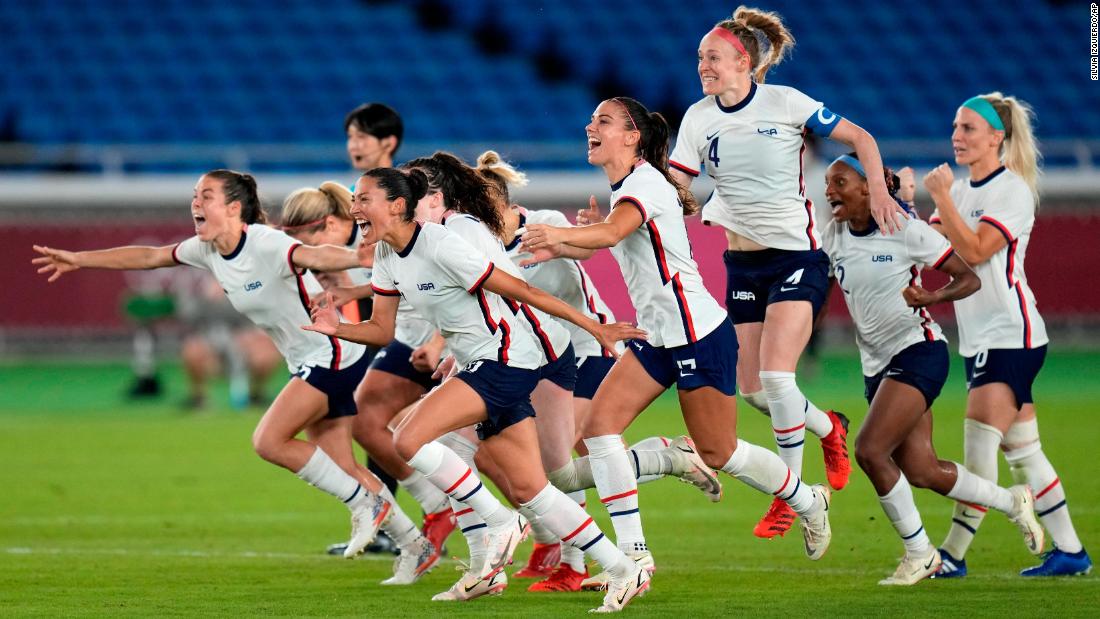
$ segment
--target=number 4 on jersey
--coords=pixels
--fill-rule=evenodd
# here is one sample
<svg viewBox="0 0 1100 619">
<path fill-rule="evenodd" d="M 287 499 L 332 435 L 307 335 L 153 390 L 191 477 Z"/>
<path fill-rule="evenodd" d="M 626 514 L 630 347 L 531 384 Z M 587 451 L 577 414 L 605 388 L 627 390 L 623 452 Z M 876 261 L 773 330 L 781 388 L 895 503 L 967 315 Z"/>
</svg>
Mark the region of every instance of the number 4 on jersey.
<svg viewBox="0 0 1100 619">
<path fill-rule="evenodd" d="M 709 161 L 711 161 L 715 167 L 718 167 L 720 159 L 718 155 L 718 141 L 719 139 L 716 135 L 711 141 L 708 156 Z"/>
</svg>

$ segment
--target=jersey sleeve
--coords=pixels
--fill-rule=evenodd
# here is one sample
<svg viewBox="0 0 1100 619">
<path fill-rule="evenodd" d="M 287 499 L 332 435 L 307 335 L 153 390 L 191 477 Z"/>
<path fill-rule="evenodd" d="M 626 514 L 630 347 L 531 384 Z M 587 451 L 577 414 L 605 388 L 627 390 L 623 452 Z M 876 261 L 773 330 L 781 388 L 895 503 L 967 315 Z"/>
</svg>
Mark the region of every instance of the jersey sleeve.
<svg viewBox="0 0 1100 619">
<path fill-rule="evenodd" d="M 206 259 L 208 251 L 198 237 L 191 237 L 179 243 L 173 248 L 172 256 L 176 263 L 207 269 L 209 269 Z"/>
<path fill-rule="evenodd" d="M 700 173 L 700 166 L 703 156 L 703 145 L 699 143 L 700 135 L 695 129 L 694 116 L 690 108 L 682 119 L 675 146 L 669 159 L 669 166 L 692 177 L 697 177 Z"/>
<path fill-rule="evenodd" d="M 997 228 L 1005 238 L 1007 243 L 1011 243 L 1031 227 L 1034 221 L 1034 201 L 1029 189 L 1024 183 L 1020 183 L 1006 186 L 996 193 L 990 204 L 984 205 L 984 212 L 978 222 Z"/>
<path fill-rule="evenodd" d="M 629 195 L 624 195 L 617 198 L 616 202 L 612 206 L 612 210 L 619 208 L 633 208 L 639 211 L 642 217 L 642 225 L 651 220 L 656 214 L 651 207 L 645 205 L 640 197 Z"/>
<path fill-rule="evenodd" d="M 376 247 L 376 254 L 370 282 L 374 295 L 396 297 L 401 295 L 397 289 L 390 270 L 388 257 L 392 252 L 388 245 L 380 242 Z"/>
<path fill-rule="evenodd" d="M 815 100 L 801 92 L 793 88 L 788 91 L 787 101 L 788 119 L 791 124 L 797 127 L 803 127 L 809 131 L 821 137 L 829 137 L 842 118 L 825 107 L 823 103 Z"/>
<path fill-rule="evenodd" d="M 457 235 L 452 233 L 442 238 L 434 245 L 435 262 L 442 273 L 454 283 L 465 289 L 472 294 L 480 288 L 493 272 L 494 264 L 484 252 L 476 248 Z"/>
<path fill-rule="evenodd" d="M 264 262 L 275 266 L 276 272 L 282 277 L 292 277 L 302 271 L 294 265 L 293 260 L 294 252 L 303 244 L 287 235 L 284 231 L 252 225 L 246 231 L 251 240 L 257 243 L 257 248 L 263 257 Z"/>
<path fill-rule="evenodd" d="M 930 225 L 917 218 L 909 218 L 905 230 L 905 247 L 910 260 L 919 265 L 925 265 L 935 269 L 940 267 L 954 252 L 948 240 L 941 234 L 930 227 Z"/>
</svg>

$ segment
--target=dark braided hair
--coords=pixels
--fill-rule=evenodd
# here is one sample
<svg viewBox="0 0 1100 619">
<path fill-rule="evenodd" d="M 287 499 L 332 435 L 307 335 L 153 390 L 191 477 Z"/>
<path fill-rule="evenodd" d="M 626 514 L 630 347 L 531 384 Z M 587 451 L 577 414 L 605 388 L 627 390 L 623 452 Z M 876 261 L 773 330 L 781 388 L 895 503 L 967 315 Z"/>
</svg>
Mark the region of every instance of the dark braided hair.
<svg viewBox="0 0 1100 619">
<path fill-rule="evenodd" d="M 504 231 L 504 219 L 495 207 L 494 197 L 495 187 L 483 176 L 455 155 L 444 151 L 438 151 L 429 157 L 420 157 L 407 162 L 401 167 L 407 169 L 418 169 L 426 175 L 429 186 L 442 192 L 445 207 L 459 213 L 469 214 L 480 220 L 494 235 L 501 236 Z"/>
</svg>

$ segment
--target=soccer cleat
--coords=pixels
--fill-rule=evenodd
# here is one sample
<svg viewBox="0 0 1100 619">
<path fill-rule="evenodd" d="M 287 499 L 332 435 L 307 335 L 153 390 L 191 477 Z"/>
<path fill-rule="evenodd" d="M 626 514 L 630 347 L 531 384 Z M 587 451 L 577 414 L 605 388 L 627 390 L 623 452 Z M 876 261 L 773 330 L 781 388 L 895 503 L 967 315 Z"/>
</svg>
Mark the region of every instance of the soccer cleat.
<svg viewBox="0 0 1100 619">
<path fill-rule="evenodd" d="M 445 542 L 456 526 L 456 520 L 453 509 L 449 508 L 433 513 L 425 514 L 421 532 L 438 551 L 440 555 L 445 554 Z"/>
<path fill-rule="evenodd" d="M 594 576 L 584 579 L 581 583 L 581 590 L 606 590 L 611 580 L 610 574 L 605 571 L 599 573 Z M 646 570 L 650 574 L 655 573 L 655 563 L 651 553 L 647 551 L 636 553 L 627 553 L 638 565 Z"/>
<path fill-rule="evenodd" d="M 360 554 L 375 538 L 379 530 L 391 515 L 392 505 L 379 495 L 369 492 L 367 496 L 352 510 L 352 529 L 351 536 L 344 551 L 343 557 L 350 559 Z"/>
<path fill-rule="evenodd" d="M 720 501 L 722 496 L 722 487 L 715 472 L 705 464 L 698 452 L 692 439 L 687 436 L 680 436 L 672 441 L 665 451 L 670 454 L 678 470 L 684 471 L 677 475 L 681 481 L 692 484 L 702 491 L 712 503 Z"/>
<path fill-rule="evenodd" d="M 542 579 L 550 576 L 560 561 L 561 555 L 561 544 L 557 542 L 546 544 L 541 544 L 536 542 L 525 567 L 512 574 L 512 578 L 527 579 Z"/>
<path fill-rule="evenodd" d="M 1037 520 L 1034 510 L 1034 499 L 1030 488 L 1025 485 L 1016 485 L 1009 489 L 1014 499 L 1014 508 L 1007 516 L 1020 530 L 1023 535 L 1025 544 L 1030 552 L 1035 555 L 1041 554 L 1044 543 L 1044 531 Z"/>
<path fill-rule="evenodd" d="M 481 577 L 487 579 L 497 572 L 501 571 L 504 567 L 512 562 L 513 555 L 518 545 L 527 537 L 530 526 L 522 516 L 513 512 L 508 522 L 503 525 L 488 528 L 486 535 L 488 556 L 480 573 Z"/>
<path fill-rule="evenodd" d="M 953 578 L 961 578 L 967 576 L 967 567 L 965 559 L 956 559 L 942 548 L 938 550 L 941 560 L 941 565 L 938 571 L 931 577 L 936 579 Z"/>
<path fill-rule="evenodd" d="M 828 548 L 831 540 L 831 529 L 829 519 L 829 510 L 830 490 L 818 483 L 812 487 L 816 497 L 811 513 L 800 519 L 800 523 L 803 533 L 804 544 L 807 557 L 813 560 L 818 560 L 824 555 Z"/>
<path fill-rule="evenodd" d="M 920 555 L 915 555 L 907 552 L 900 563 L 893 575 L 878 582 L 879 585 L 894 586 L 910 586 L 936 574 L 942 564 L 942 560 L 939 552 L 936 548 L 929 546 L 928 552 Z"/>
<path fill-rule="evenodd" d="M 785 501 L 775 497 L 766 515 L 754 527 L 753 534 L 758 537 L 768 539 L 778 536 L 782 537 L 792 526 L 797 515 Z"/>
<path fill-rule="evenodd" d="M 431 599 L 435 601 L 466 601 L 488 595 L 500 596 L 506 588 L 508 583 L 507 576 L 502 570 L 487 578 L 481 578 L 478 572 L 466 566 L 461 566 L 456 569 L 465 571 L 457 582 L 448 590 L 435 595 Z"/>
<path fill-rule="evenodd" d="M 346 541 L 331 544 L 327 547 L 325 552 L 329 555 L 340 556 L 342 557 L 348 545 Z"/>
<path fill-rule="evenodd" d="M 374 554 L 387 554 L 398 555 L 400 550 L 396 543 L 387 535 L 385 531 L 379 531 L 374 540 L 365 547 L 364 552 Z"/>
<path fill-rule="evenodd" d="M 400 555 L 394 561 L 394 576 L 381 582 L 382 585 L 412 585 L 424 574 L 434 568 L 440 559 L 439 550 L 428 540 L 422 536 L 402 550 Z"/>
<path fill-rule="evenodd" d="M 1028 568 L 1020 572 L 1020 576 L 1031 577 L 1088 575 L 1092 568 L 1092 561 L 1084 549 L 1076 553 L 1067 553 L 1055 547 L 1053 549 L 1043 554 L 1043 561 L 1040 565 Z"/>
<path fill-rule="evenodd" d="M 578 572 L 572 569 L 568 564 L 561 563 L 547 579 L 533 583 L 529 586 L 527 590 L 533 592 L 573 592 L 580 591 L 582 583 L 589 575 L 587 569 L 583 572 Z"/>
<path fill-rule="evenodd" d="M 849 421 L 847 417 L 841 413 L 830 410 L 825 412 L 832 422 L 833 428 L 831 432 L 820 440 L 823 454 L 827 479 L 833 490 L 841 490 L 846 486 L 849 480 L 851 470 L 847 440 Z"/>
<path fill-rule="evenodd" d="M 601 606 L 588 611 L 594 613 L 608 613 L 619 612 L 634 598 L 644 596 L 650 587 L 651 576 L 647 569 L 638 564 L 635 569 L 627 578 L 619 579 L 612 579 Z"/>
</svg>

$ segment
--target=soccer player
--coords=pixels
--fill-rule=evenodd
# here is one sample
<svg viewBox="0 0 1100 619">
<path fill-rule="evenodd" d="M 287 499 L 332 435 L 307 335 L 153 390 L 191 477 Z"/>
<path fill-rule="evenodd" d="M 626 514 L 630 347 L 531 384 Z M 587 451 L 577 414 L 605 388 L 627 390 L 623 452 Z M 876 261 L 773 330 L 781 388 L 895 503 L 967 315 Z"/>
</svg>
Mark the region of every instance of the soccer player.
<svg viewBox="0 0 1100 619">
<path fill-rule="evenodd" d="M 763 84 L 767 71 L 780 62 L 795 42 L 777 14 L 741 6 L 702 38 L 698 52 L 698 72 L 705 97 L 686 111 L 670 161 L 673 179 L 685 188 L 703 170 L 715 180 L 716 190 L 702 210 L 703 223 L 724 227 L 729 247 L 723 256 L 727 271 L 727 311 L 735 326 L 741 350 L 738 372 L 743 397 L 756 408 L 769 413 L 780 457 L 797 474 L 801 474 L 804 437 L 807 430 L 821 438 L 828 482 L 837 491 L 846 485 L 850 470 L 846 440 L 848 419 L 832 411 L 821 411 L 799 391 L 794 370 L 810 336 L 814 317 L 821 310 L 828 283 L 828 257 L 821 249 L 811 201 L 805 196 L 802 160 L 805 134 L 810 132 L 852 146 L 869 174 L 873 218 L 889 233 L 898 227 L 891 214 L 897 209 L 882 180 L 882 162 L 874 139 L 866 131 L 827 109 L 823 104 L 790 87 Z M 765 539 L 786 533 L 796 516 L 783 501 L 777 499 L 753 531 Z"/>
<path fill-rule="evenodd" d="M 1035 508 L 1054 545 L 1040 565 L 1021 571 L 1023 576 L 1049 576 L 1083 574 L 1091 570 L 1091 561 L 1073 527 L 1061 481 L 1041 446 L 1031 388 L 1046 356 L 1048 337 L 1023 268 L 1038 201 L 1038 152 L 1031 125 L 1033 114 L 1028 104 L 997 92 L 970 98 L 957 109 L 953 125 L 952 142 L 956 164 L 968 166 L 970 179 L 955 181 L 947 163 L 931 171 L 923 180 L 937 208 L 929 223 L 944 233 L 960 256 L 973 266 L 983 285 L 977 293 L 955 303 L 960 354 L 964 357 L 968 388 L 964 438 L 966 467 L 988 480 L 997 479 L 997 447 L 1001 448 L 1017 482 L 1029 484 L 1035 494 Z M 965 555 L 986 510 L 960 502 L 955 509 L 951 528 L 940 550 L 944 565 L 936 577 L 958 577 L 967 575 Z"/>
<path fill-rule="evenodd" d="M 831 535 L 828 518 L 828 490 L 806 485 L 774 454 L 736 437 L 736 384 L 737 341 L 729 318 L 703 285 L 692 255 L 683 216 L 698 208 L 692 195 L 670 179 L 667 164 L 669 128 L 663 117 L 630 98 L 618 97 L 600 102 L 586 128 L 589 164 L 602 168 L 611 184 L 611 212 L 604 223 L 574 227 L 528 224 L 523 246 L 534 253 L 560 244 L 589 249 L 609 247 L 622 271 L 641 328 L 649 332 L 648 340 L 633 340 L 596 392 L 583 434 L 598 492 L 612 519 L 619 546 L 651 569 L 654 564 L 642 530 L 636 479 L 620 434 L 653 400 L 675 383 L 684 419 L 693 440 L 681 448 L 696 450 L 708 467 L 722 470 L 757 489 L 772 494 L 789 503 L 802 518 L 806 555 L 818 560 L 827 549 Z"/>
<path fill-rule="evenodd" d="M 1025 484 L 1004 489 L 955 463 L 939 459 L 932 444 L 932 404 L 947 379 L 949 362 L 946 339 L 925 308 L 931 304 L 958 300 L 974 293 L 981 285 L 977 275 L 954 253 L 946 239 L 914 215 L 903 220 L 897 235 L 882 235 L 870 214 L 869 189 L 864 169 L 852 152 L 835 160 L 826 172 L 826 195 L 834 217 L 823 229 L 822 239 L 856 328 L 856 339 L 860 352 L 869 409 L 856 441 L 856 459 L 873 484 L 883 509 L 901 538 L 907 552 L 893 575 L 879 582 L 883 585 L 912 585 L 934 574 L 941 564 L 938 551 L 930 542 L 914 502 L 910 483 L 966 503 L 998 509 L 1020 527 L 1029 550 L 1037 555 L 1042 550 L 1043 532 L 1034 516 L 1032 494 Z M 920 269 L 927 265 L 948 274 L 952 281 L 935 292 L 922 288 Z M 899 180 L 887 169 L 886 179 L 893 193 Z"/>
<path fill-rule="evenodd" d="M 643 332 L 626 324 L 603 325 L 580 314 L 568 305 L 494 267 L 489 258 L 442 225 L 416 223 L 414 209 L 427 190 L 427 177 L 415 168 L 405 172 L 382 168 L 366 172 L 356 184 L 354 213 L 368 242 L 378 242 L 372 279 L 377 299 L 371 319 L 355 325 L 341 324 L 332 304 L 314 310 L 314 323 L 307 328 L 352 341 L 382 343 L 392 338 L 398 296 L 403 296 L 439 328 L 462 370 L 427 395 L 401 424 L 394 437 L 397 452 L 441 489 L 473 508 L 488 525 L 489 555 L 479 577 L 491 583 L 508 561 L 522 536 L 522 521 L 492 496 L 461 458 L 433 440 L 445 433 L 477 423 L 482 446 L 496 461 L 508 463 L 504 469 L 511 492 L 520 502 L 520 510 L 549 527 L 563 540 L 580 547 L 616 576 L 599 612 L 614 612 L 649 588 L 649 575 L 609 542 L 580 507 L 548 483 L 542 469 L 529 395 L 539 380 L 540 345 L 514 322 L 514 316 L 503 297 L 532 305 L 585 326 L 603 344 L 610 348 L 617 339 L 645 336 Z"/>
<path fill-rule="evenodd" d="M 221 284 L 233 306 L 267 332 L 285 358 L 292 376 L 260 421 L 253 435 L 253 448 L 263 459 L 297 473 L 300 478 L 343 501 L 352 512 L 352 533 L 344 556 L 350 558 L 363 551 L 381 526 L 400 544 L 408 544 L 420 535 L 415 526 L 385 494 L 385 488 L 375 476 L 355 462 L 351 444 L 351 416 L 357 414 L 353 394 L 367 367 L 363 346 L 300 330 L 300 323 L 310 314 L 309 293 L 321 289 L 310 270 L 333 271 L 357 266 L 356 253 L 340 247 L 301 245 L 279 230 L 266 226 L 253 176 L 228 170 L 213 170 L 199 178 L 190 207 L 196 235 L 178 244 L 160 247 L 133 246 L 78 252 L 34 246 L 41 256 L 32 260 L 52 283 L 64 274 L 81 268 L 148 269 L 186 265 L 209 270 Z M 308 440 L 295 438 L 305 430 Z"/>
<path fill-rule="evenodd" d="M 392 434 L 385 426 L 404 405 L 419 398 L 435 383 L 430 380 L 431 365 L 419 372 L 411 371 L 413 364 L 410 359 L 422 354 L 438 361 L 442 346 L 431 325 L 416 315 L 406 304 L 406 315 L 399 317 L 397 334 L 405 339 L 396 339 L 371 358 L 367 372 L 355 395 L 358 413 L 352 423 L 353 437 L 370 454 L 371 461 L 399 479 L 402 486 L 408 488 L 425 513 L 423 532 L 428 538 L 420 537 L 403 547 L 397 545 L 400 553 L 395 576 L 386 584 L 411 584 L 438 562 L 443 541 L 453 528 L 450 506 L 445 494 L 406 465 L 393 451 Z M 329 181 L 316 188 L 302 188 L 289 195 L 284 202 L 282 214 L 283 230 L 296 239 L 308 245 L 336 244 L 357 252 L 360 248 L 361 235 L 350 212 L 352 195 L 344 185 Z M 330 274 L 318 274 L 318 278 L 327 289 L 357 297 L 355 290 L 369 289 L 370 269 L 360 267 Z M 360 308 L 354 300 L 348 305 L 337 304 L 344 310 L 355 308 L 349 320 L 357 322 Z M 423 544 L 429 544 L 437 552 L 425 554 Z M 383 425 L 381 430 L 368 422 L 367 417 Z M 402 341 L 419 344 L 416 352 Z M 407 385 L 409 381 L 415 382 L 416 392 Z M 401 371 L 403 377 L 386 380 Z M 370 303 L 361 308 L 370 314 Z M 392 501 L 392 494 L 387 487 L 386 496 Z"/>
</svg>

